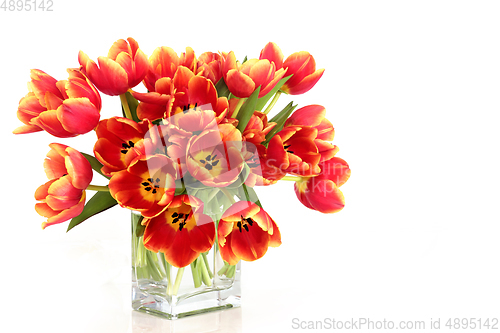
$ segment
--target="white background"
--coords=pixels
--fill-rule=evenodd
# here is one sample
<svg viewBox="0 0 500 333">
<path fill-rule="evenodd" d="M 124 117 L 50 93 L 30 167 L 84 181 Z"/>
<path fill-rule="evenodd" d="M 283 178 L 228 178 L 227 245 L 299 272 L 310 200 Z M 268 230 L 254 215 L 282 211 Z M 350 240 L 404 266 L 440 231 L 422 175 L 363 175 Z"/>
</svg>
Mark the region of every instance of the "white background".
<svg viewBox="0 0 500 333">
<path fill-rule="evenodd" d="M 2 208 L 0 285 L 2 289 L 1 327 L 10 327 L 9 332 L 240 332 L 295 332 L 293 322 L 355 319 L 425 321 L 428 331 L 430 319 L 441 319 L 441 330 L 448 318 L 498 318 L 500 311 L 499 173 L 500 51 L 500 4 L 496 1 L 259 1 L 235 2 L 175 1 L 54 1 L 52 12 L 21 12 L 0 10 L 0 90 L 2 106 Z M 93 133 L 70 139 L 58 139 L 44 133 L 14 136 L 11 131 L 22 124 L 15 116 L 19 99 L 26 94 L 30 68 L 38 68 L 59 79 L 67 79 L 66 68 L 78 66 L 77 55 L 81 49 L 93 59 L 105 54 L 116 39 L 134 37 L 148 57 L 157 46 L 170 46 L 179 53 L 190 45 L 198 55 L 205 51 L 235 51 L 237 59 L 257 57 L 265 43 L 275 41 L 286 56 L 301 49 L 309 51 L 326 73 L 313 90 L 299 97 L 282 95 L 279 106 L 295 100 L 300 105 L 323 104 L 336 130 L 335 144 L 341 148 L 338 154 L 351 165 L 352 177 L 342 188 L 347 204 L 341 213 L 325 216 L 303 207 L 295 197 L 292 183 L 283 182 L 259 192 L 261 202 L 280 227 L 283 243 L 280 248 L 270 249 L 262 260 L 243 264 L 243 308 L 171 322 L 133 312 L 130 306 L 130 228 L 127 210 L 115 207 L 66 234 L 67 223 L 42 230 L 40 226 L 44 219 L 35 213 L 33 191 L 46 180 L 42 164 L 50 142 L 62 142 L 85 152 L 91 152 L 95 137 Z M 102 118 L 119 114 L 119 99 L 103 97 Z"/>
</svg>

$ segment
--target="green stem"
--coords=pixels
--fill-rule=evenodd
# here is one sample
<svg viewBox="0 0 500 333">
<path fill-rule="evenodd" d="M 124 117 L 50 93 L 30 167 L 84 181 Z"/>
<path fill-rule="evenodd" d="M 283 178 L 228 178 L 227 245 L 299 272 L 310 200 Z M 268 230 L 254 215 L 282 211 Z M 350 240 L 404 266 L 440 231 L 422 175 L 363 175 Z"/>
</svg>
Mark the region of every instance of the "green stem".
<svg viewBox="0 0 500 333">
<path fill-rule="evenodd" d="M 158 281 L 158 282 L 162 280 L 162 275 L 153 257 L 154 254 L 152 252 L 148 251 L 147 252 L 146 254 L 147 260 L 148 269 L 150 273 L 153 280 Z"/>
<path fill-rule="evenodd" d="M 207 267 L 204 262 L 203 257 L 198 257 L 198 265 L 200 265 L 201 269 L 201 276 L 204 284 L 208 286 L 211 286 L 212 284 L 210 276 L 209 276 Z"/>
<path fill-rule="evenodd" d="M 278 100 L 282 93 L 281 90 L 278 90 L 274 96 L 270 103 L 267 107 L 263 113 L 267 115 L 271 110 L 274 106 Z"/>
<path fill-rule="evenodd" d="M 226 273 L 226 277 L 229 278 L 233 278 L 235 273 L 236 265 L 230 265 Z"/>
<path fill-rule="evenodd" d="M 92 185 L 90 185 L 92 184 L 88 185 L 87 190 L 98 191 L 105 191 L 109 192 L 109 188 L 108 186 Z"/>
<path fill-rule="evenodd" d="M 224 266 L 216 273 L 220 276 L 225 275 L 227 271 L 230 266 L 227 262 L 224 262 Z"/>
<path fill-rule="evenodd" d="M 279 180 L 292 181 L 298 181 L 302 180 L 302 177 L 296 176 L 285 176 Z"/>
<path fill-rule="evenodd" d="M 197 288 L 201 286 L 201 280 L 199 272 L 198 267 L 196 267 L 197 263 L 197 259 L 190 264 L 192 272 L 193 280 L 195 288 Z"/>
<path fill-rule="evenodd" d="M 185 267 L 183 267 L 178 269 L 174 285 L 171 291 L 171 293 L 169 293 L 169 295 L 177 295 L 177 293 L 180 287 L 181 282 Z M 168 294 L 168 289 L 167 288 L 167 292 Z"/>
<path fill-rule="evenodd" d="M 220 191 L 224 193 L 225 196 L 230 200 L 231 204 L 235 204 L 235 202 L 234 197 L 230 194 L 226 188 L 222 188 L 221 186 Z"/>
<path fill-rule="evenodd" d="M 231 118 L 236 118 L 240 109 L 246 100 L 248 98 L 240 98 L 236 107 L 231 116 Z"/>
<path fill-rule="evenodd" d="M 201 254 L 203 259 L 203 260 L 206 267 L 209 268 L 209 266 L 210 268 L 208 261 L 206 254 L 207 253 L 203 253 Z M 211 270 L 209 269 L 208 270 L 208 272 L 210 279 L 213 278 L 213 274 Z"/>
<path fill-rule="evenodd" d="M 120 95 L 121 104 L 122 104 L 125 114 L 126 118 L 133 120 L 129 106 L 126 98 L 126 94 L 125 93 Z"/>
</svg>

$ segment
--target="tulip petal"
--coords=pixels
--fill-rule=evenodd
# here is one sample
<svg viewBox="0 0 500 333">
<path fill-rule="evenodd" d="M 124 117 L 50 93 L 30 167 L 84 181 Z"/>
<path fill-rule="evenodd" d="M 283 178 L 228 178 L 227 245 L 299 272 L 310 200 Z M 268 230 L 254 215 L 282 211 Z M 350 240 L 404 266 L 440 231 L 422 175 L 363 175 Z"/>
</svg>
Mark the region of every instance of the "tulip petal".
<svg viewBox="0 0 500 333">
<path fill-rule="evenodd" d="M 94 129 L 99 124 L 100 113 L 88 98 L 71 98 L 63 101 L 62 106 L 57 109 L 57 116 L 65 130 L 76 135 L 86 133 Z"/>
<path fill-rule="evenodd" d="M 248 76 L 237 70 L 229 70 L 227 74 L 226 83 L 229 89 L 234 96 L 241 98 L 245 98 L 250 96 L 255 89 L 255 84 L 253 80 Z"/>
<path fill-rule="evenodd" d="M 288 94 L 292 95 L 296 95 L 305 93 L 311 89 L 312 89 L 322 76 L 324 72 L 324 69 L 320 69 L 302 79 L 297 85 L 289 87 L 289 88 L 284 91 L 288 93 Z"/>
<path fill-rule="evenodd" d="M 63 127 L 58 118 L 56 110 L 50 110 L 41 113 L 38 117 L 32 119 L 31 122 L 34 125 L 38 126 L 52 135 L 63 138 L 75 136 L 79 134 L 72 133 L 68 131 Z"/>
<path fill-rule="evenodd" d="M 236 230 L 233 231 L 230 245 L 231 245 L 232 250 L 236 256 L 246 261 L 253 261 L 258 259 L 262 257 L 267 251 L 269 244 L 269 234 L 254 224 L 254 225 L 248 227 L 248 231 L 242 228 L 242 231 Z"/>
<path fill-rule="evenodd" d="M 275 43 L 271 42 L 269 42 L 261 51 L 259 59 L 266 59 L 270 61 L 275 63 L 276 69 L 281 69 L 283 66 L 283 54 L 280 48 Z"/>
</svg>

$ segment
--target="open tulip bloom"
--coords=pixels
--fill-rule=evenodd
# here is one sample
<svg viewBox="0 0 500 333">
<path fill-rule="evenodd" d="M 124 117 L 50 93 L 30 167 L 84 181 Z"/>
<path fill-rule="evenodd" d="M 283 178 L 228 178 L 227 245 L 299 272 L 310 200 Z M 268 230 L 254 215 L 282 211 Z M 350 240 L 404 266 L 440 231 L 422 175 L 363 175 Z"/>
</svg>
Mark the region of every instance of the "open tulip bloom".
<svg viewBox="0 0 500 333">
<path fill-rule="evenodd" d="M 278 247 L 282 240 L 278 225 L 288 227 L 281 220 L 271 218 L 255 194 L 254 186 L 271 186 L 281 180 L 295 182 L 293 188 L 299 201 L 307 208 L 322 213 L 336 213 L 344 207 L 345 199 L 339 188 L 348 180 L 351 172 L 347 162 L 336 156 L 339 148 L 332 144 L 334 129 L 322 105 L 313 104 L 299 108 L 291 102 L 281 110 L 274 112 L 273 108 L 282 94 L 302 94 L 315 87 L 325 69 L 317 69 L 313 56 L 304 51 L 294 53 L 285 58 L 276 43 L 269 43 L 259 52 L 259 58 L 238 61 L 234 51 L 220 53 L 206 52 L 197 57 L 191 47 L 179 56 L 169 47 L 158 47 L 148 59 L 133 38 L 115 41 L 106 57 L 98 57 L 97 63 L 81 51 L 75 59 L 76 68 L 68 69 L 69 79 L 58 81 L 41 70 L 32 70 L 28 93 L 19 101 L 18 118 L 24 124 L 13 131 L 19 135 L 43 130 L 53 136 L 66 138 L 93 132 L 97 137 L 89 153 L 82 153 L 65 145 L 52 142 L 43 167 L 49 180 L 35 190 L 36 212 L 48 219 L 41 224 L 43 228 L 69 221 L 68 231 L 91 217 L 115 205 L 132 210 L 134 238 L 146 250 L 161 254 L 161 268 L 153 266 L 154 260 L 139 252 L 133 261 L 150 263 L 139 273 L 146 277 L 162 278 L 173 267 L 178 268 L 175 281 L 169 281 L 168 294 L 176 296 L 185 266 L 191 266 L 195 287 L 211 285 L 214 274 L 231 279 L 239 260 L 252 261 L 262 258 L 270 247 Z M 122 111 L 113 118 L 100 119 L 101 93 L 120 97 Z M 208 269 L 207 253 L 215 247 L 223 260 L 223 268 L 214 272 Z M 107 181 L 108 185 L 91 185 L 94 171 Z M 141 82 L 148 92 L 135 91 Z"/>
</svg>

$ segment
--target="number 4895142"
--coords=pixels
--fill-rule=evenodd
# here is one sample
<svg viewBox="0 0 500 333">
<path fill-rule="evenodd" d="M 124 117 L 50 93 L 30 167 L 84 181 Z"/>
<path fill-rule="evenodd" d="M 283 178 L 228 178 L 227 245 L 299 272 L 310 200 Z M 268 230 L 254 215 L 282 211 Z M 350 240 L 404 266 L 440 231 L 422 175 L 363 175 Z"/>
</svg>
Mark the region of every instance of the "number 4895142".
<svg viewBox="0 0 500 333">
<path fill-rule="evenodd" d="M 53 0 L 4 0 L 0 6 L 3 11 L 53 11 L 52 7 L 53 7 Z"/>
</svg>

